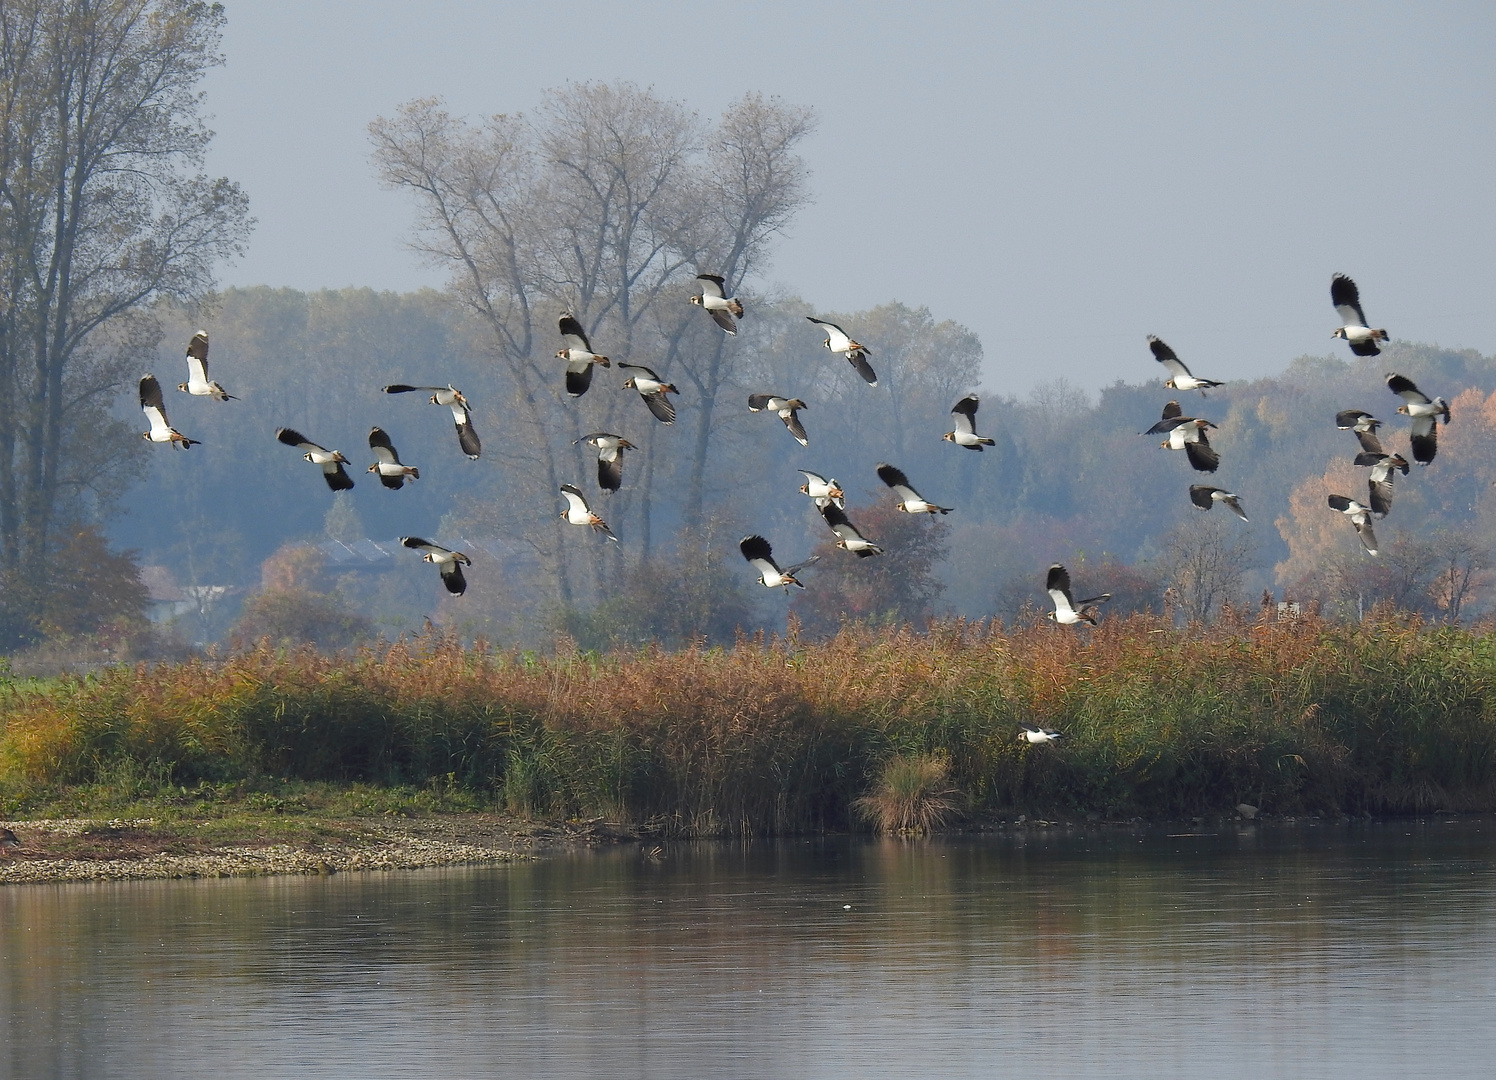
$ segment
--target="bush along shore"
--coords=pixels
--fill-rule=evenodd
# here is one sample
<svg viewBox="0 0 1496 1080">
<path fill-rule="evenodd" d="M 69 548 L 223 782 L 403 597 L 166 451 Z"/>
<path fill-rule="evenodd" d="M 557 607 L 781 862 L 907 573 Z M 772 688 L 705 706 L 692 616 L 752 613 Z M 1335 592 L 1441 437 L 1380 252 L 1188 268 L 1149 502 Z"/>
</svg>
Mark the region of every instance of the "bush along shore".
<svg viewBox="0 0 1496 1080">
<path fill-rule="evenodd" d="M 9 817 L 125 771 L 183 791 L 206 786 L 333 782 L 447 791 L 520 817 L 602 820 L 658 836 L 762 835 L 865 828 L 915 831 L 1000 815 L 1165 819 L 1230 814 L 1242 803 L 1272 815 L 1478 811 L 1496 808 L 1496 638 L 1484 632 L 1384 618 L 1348 627 L 1307 616 L 1289 621 L 1182 628 L 1140 615 L 1081 633 L 1048 624 L 1020 629 L 937 621 L 924 632 L 849 628 L 824 643 L 782 638 L 741 640 L 734 648 L 592 654 L 562 647 L 550 658 L 468 647 L 438 634 L 335 656 L 265 647 L 229 658 L 120 668 L 36 687 L 11 684 L 0 699 L 0 810 Z M 1057 743 L 1032 745 L 1018 736 L 1026 723 L 1062 731 Z"/>
</svg>

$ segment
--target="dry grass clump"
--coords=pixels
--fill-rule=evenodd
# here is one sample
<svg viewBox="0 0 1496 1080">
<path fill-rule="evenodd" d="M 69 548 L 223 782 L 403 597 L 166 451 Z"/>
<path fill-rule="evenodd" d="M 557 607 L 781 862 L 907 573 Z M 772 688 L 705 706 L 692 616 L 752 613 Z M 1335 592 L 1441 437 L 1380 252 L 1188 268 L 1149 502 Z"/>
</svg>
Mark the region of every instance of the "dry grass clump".
<svg viewBox="0 0 1496 1080">
<path fill-rule="evenodd" d="M 879 833 L 894 835 L 922 835 L 937 831 L 957 810 L 957 791 L 946 782 L 951 763 L 944 754 L 898 755 L 885 762 L 873 789 L 852 802 L 851 808 L 858 817 L 871 823 Z"/>
<path fill-rule="evenodd" d="M 825 642 L 753 638 L 728 649 L 644 650 L 598 655 L 564 647 L 549 657 L 468 647 L 440 634 L 328 656 L 262 646 L 224 659 L 124 667 L 0 695 L 0 796 L 12 802 L 47 785 L 91 783 L 128 761 L 177 785 L 267 778 L 421 786 L 441 777 L 523 814 L 605 816 L 680 834 L 773 833 L 851 826 L 855 799 L 949 799 L 940 784 L 961 792 L 971 807 L 1161 817 L 1223 812 L 1243 801 L 1273 813 L 1496 807 L 1496 645 L 1488 633 L 1386 620 L 1344 627 L 1315 619 L 1185 630 L 1142 615 L 1080 633 L 1049 625 L 1012 629 L 953 620 L 921 632 L 850 627 Z M 1062 744 L 1031 748 L 1014 737 L 1024 720 L 1064 730 Z M 892 829 L 928 827 L 898 810 Z M 937 780 L 919 757 L 946 763 Z"/>
</svg>

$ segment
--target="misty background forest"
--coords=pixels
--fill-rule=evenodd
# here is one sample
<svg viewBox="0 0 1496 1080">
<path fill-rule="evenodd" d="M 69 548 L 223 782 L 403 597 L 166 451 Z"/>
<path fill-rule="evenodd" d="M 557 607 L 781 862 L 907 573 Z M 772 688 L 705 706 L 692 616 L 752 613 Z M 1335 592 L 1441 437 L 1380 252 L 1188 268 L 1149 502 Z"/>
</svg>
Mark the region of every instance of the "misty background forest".
<svg viewBox="0 0 1496 1080">
<path fill-rule="evenodd" d="M 829 311 L 766 286 L 776 240 L 819 197 L 800 152 L 817 127 L 809 108 L 750 94 L 712 118 L 630 83 L 572 83 L 545 93 L 531 112 L 464 120 L 427 98 L 369 124 L 372 175 L 408 198 L 413 247 L 449 274 L 446 290 L 409 293 L 213 287 L 213 265 L 243 249 L 253 225 L 245 192 L 199 171 L 208 139 L 192 90 L 215 56 L 222 11 L 169 3 L 151 35 L 129 22 L 46 36 L 47 20 L 72 18 L 39 4 L 7 6 L 6 70 L 33 74 L 6 83 L 0 392 L 0 649 L 110 659 L 270 640 L 338 648 L 427 626 L 509 647 L 548 648 L 562 633 L 586 648 L 725 641 L 763 629 L 826 636 L 848 620 L 920 625 L 933 615 L 1020 620 L 1041 617 L 1045 567 L 1066 562 L 1080 592 L 1111 591 L 1110 617 L 1146 610 L 1207 622 L 1258 603 L 1311 605 L 1348 620 L 1386 603 L 1431 619 L 1468 620 L 1488 611 L 1496 474 L 1496 359 L 1395 339 L 1379 357 L 1355 360 L 1329 349 L 1334 313 L 1321 295 L 1326 333 L 1272 378 L 1239 382 L 1211 363 L 1212 343 L 1139 324 L 1136 346 L 1113 357 L 1117 380 L 1096 396 L 1058 380 L 1020 397 L 1005 391 L 1000 373 L 1025 369 L 1024 355 L 988 357 L 962 316 L 872 296 L 863 311 Z M 1398 479 L 1378 558 L 1368 557 L 1325 495 L 1365 493 L 1354 437 L 1333 425 L 1336 411 L 1359 407 L 1385 418 L 1389 452 L 1407 449 L 1388 370 L 1452 402 L 1434 464 Z M 1142 433 L 1171 398 L 1218 425 L 1219 472 L 1207 477 Z M 840 480 L 851 518 L 886 554 L 862 560 L 835 548 L 797 469 Z M 613 363 L 580 399 L 565 394 L 557 318 L 569 310 Z M 462 456 L 447 409 L 380 391 L 388 383 L 452 385 L 466 392 L 484 451 L 476 462 Z M 796 596 L 760 587 L 736 547 L 746 533 L 768 536 L 784 563 L 819 554 Z M 145 441 L 135 382 L 148 371 L 160 377 L 172 425 L 203 444 L 186 452 Z M 355 489 L 337 494 L 274 432 L 284 425 L 348 456 Z M 1205 397 L 1169 392 L 1145 342 L 1149 331 L 1163 336 L 1198 374 L 1228 381 Z M 400 536 L 422 536 L 470 555 L 467 594 L 451 597 Z M 210 333 L 212 376 L 239 399 L 222 403 L 175 392 L 195 330 Z M 747 310 L 731 338 L 689 301 L 699 273 L 721 274 Z M 393 492 L 364 472 L 370 427 L 385 428 L 420 480 Z M 618 363 L 645 364 L 680 390 L 674 425 L 654 420 Z M 893 462 L 925 496 L 955 511 L 929 520 L 899 513 L 873 469 Z M 628 438 L 621 491 L 598 490 L 595 452 L 577 440 L 599 430 Z M 867 346 L 880 382 L 867 386 L 805 316 L 834 320 Z M 977 454 L 943 441 L 955 401 L 979 391 L 978 431 L 996 444 Z M 773 414 L 747 411 L 752 392 L 801 397 L 809 447 L 796 444 Z M 621 542 L 563 523 L 558 487 L 576 483 Z M 1188 485 L 1209 482 L 1238 493 L 1251 522 L 1191 506 Z M 38 108 L 36 93 L 59 71 L 82 71 L 75 113 Z M 100 40 L 141 60 L 91 79 Z M 114 117 L 67 129 L 84 104 Z"/>
</svg>

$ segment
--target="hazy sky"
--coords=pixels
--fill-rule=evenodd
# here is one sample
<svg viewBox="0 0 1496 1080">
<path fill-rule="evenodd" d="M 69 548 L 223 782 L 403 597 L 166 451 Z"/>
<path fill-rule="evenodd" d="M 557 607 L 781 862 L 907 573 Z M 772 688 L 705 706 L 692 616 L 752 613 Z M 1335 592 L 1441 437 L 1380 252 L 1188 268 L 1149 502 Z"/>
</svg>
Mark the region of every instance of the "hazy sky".
<svg viewBox="0 0 1496 1080">
<path fill-rule="evenodd" d="M 1334 270 L 1356 278 L 1370 321 L 1399 337 L 1496 353 L 1496 4 L 976 4 L 572 2 L 564 5 L 230 0 L 225 65 L 207 79 L 207 108 L 217 135 L 209 166 L 246 186 L 258 224 L 246 257 L 221 275 L 224 284 L 411 289 L 443 280 L 405 247 L 413 212 L 407 196 L 380 189 L 369 162 L 368 121 L 417 96 L 441 96 L 460 115 L 528 111 L 546 88 L 577 80 L 635 80 L 710 117 L 748 90 L 814 107 L 820 128 L 804 145 L 816 199 L 781 242 L 764 285 L 792 290 L 824 310 L 853 310 L 896 299 L 971 326 L 986 346 L 986 390 L 1019 393 L 1059 375 L 1087 387 L 1159 377 L 1144 338 L 1157 332 L 1202 376 L 1235 379 L 1277 372 L 1296 355 L 1340 351 L 1327 285 Z"/>
</svg>

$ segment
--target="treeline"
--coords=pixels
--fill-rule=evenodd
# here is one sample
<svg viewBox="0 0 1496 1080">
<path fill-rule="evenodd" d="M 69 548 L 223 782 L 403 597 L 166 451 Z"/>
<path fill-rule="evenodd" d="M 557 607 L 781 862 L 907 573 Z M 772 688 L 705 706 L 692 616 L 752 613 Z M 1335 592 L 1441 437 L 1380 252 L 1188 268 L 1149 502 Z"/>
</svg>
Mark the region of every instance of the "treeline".
<svg viewBox="0 0 1496 1080">
<path fill-rule="evenodd" d="M 552 657 L 464 648 L 451 636 L 433 635 L 338 656 L 260 648 L 217 662 L 114 668 L 94 678 L 63 680 L 40 692 L 12 688 L 0 702 L 0 799 L 14 808 L 45 799 L 60 785 L 95 783 L 120 774 L 159 778 L 161 798 L 188 800 L 196 785 L 294 780 L 459 785 L 521 814 L 603 817 L 679 835 L 774 833 L 853 826 L 858 799 L 878 796 L 913 771 L 924 778 L 912 799 L 978 817 L 990 814 L 1092 815 L 1110 820 L 1232 814 L 1242 802 L 1269 814 L 1490 810 L 1496 803 L 1496 674 L 1490 636 L 1383 615 L 1356 625 L 1269 617 L 1180 630 L 1156 616 L 1107 621 L 1085 641 L 1064 628 L 937 622 L 928 632 L 845 630 L 825 641 L 753 638 L 726 649 L 648 650 L 604 656 L 566 650 Z M 1026 723 L 1060 730 L 1060 742 L 1032 747 L 1018 736 Z"/>
</svg>

